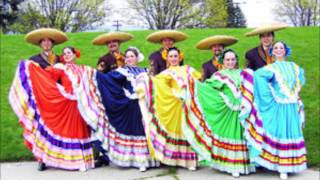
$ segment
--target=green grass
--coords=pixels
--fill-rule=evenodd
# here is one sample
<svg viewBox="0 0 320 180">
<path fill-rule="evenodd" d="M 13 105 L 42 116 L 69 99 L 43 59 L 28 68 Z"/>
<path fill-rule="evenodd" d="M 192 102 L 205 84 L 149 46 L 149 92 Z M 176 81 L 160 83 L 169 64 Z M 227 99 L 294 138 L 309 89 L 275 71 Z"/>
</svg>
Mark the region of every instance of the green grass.
<svg viewBox="0 0 320 180">
<path fill-rule="evenodd" d="M 319 40 L 319 27 L 304 27 L 302 28 L 290 28 L 276 33 L 276 39 L 281 40 L 285 40 L 292 49 L 292 56 L 289 58 L 305 69 L 305 73 L 307 81 L 302 90 L 301 96 L 305 105 L 306 115 L 306 126 L 304 130 L 304 134 L 308 152 L 307 156 L 309 166 L 320 166 L 319 115 Z M 0 88 L 1 92 L 1 111 L 0 115 L 1 141 L 1 148 L 0 161 L 16 161 L 33 159 L 31 154 L 23 144 L 22 129 L 18 124 L 18 120 L 8 103 L 8 91 L 14 75 L 15 70 L 19 60 L 28 58 L 33 55 L 39 53 L 39 48 L 33 45 L 27 44 L 24 40 L 24 35 L 1 35 L 1 53 L 0 76 L 1 84 Z M 258 37 L 246 38 L 243 34 L 249 30 L 246 29 L 191 29 L 183 31 L 191 37 L 187 40 L 176 45 L 185 53 L 185 63 L 190 65 L 200 70 L 202 63 L 208 60 L 211 56 L 210 52 L 197 50 L 194 45 L 201 39 L 211 35 L 220 34 L 225 34 L 232 35 L 238 38 L 239 42 L 231 47 L 239 54 L 240 60 L 240 64 L 243 68 L 244 60 L 244 53 L 258 44 Z M 95 66 L 98 58 L 106 52 L 106 46 L 93 46 L 91 43 L 92 39 L 102 33 L 78 33 L 74 34 L 69 34 L 70 40 L 66 43 L 53 48 L 55 52 L 60 54 L 63 47 L 67 45 L 71 45 L 80 49 L 82 57 L 78 61 L 79 64 L 85 64 Z M 152 31 L 136 31 L 131 33 L 136 37 L 132 40 L 120 46 L 123 52 L 128 46 L 135 46 L 139 48 L 147 58 L 150 53 L 159 48 L 159 46 L 145 41 L 146 36 Z M 149 61 L 145 60 L 140 66 L 147 66 Z"/>
</svg>

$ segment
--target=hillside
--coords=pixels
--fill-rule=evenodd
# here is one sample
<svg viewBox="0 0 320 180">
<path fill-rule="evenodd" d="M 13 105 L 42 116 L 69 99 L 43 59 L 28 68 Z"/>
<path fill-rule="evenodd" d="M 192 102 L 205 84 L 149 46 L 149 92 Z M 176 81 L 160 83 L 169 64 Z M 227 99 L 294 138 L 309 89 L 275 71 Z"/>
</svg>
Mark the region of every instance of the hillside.
<svg viewBox="0 0 320 180">
<path fill-rule="evenodd" d="M 305 27 L 301 28 L 290 28 L 276 33 L 276 39 L 285 41 L 292 49 L 292 54 L 289 59 L 295 62 L 305 70 L 306 80 L 306 85 L 303 87 L 301 96 L 305 105 L 306 115 L 306 125 L 304 133 L 307 146 L 309 165 L 320 165 L 320 153 L 319 110 L 319 72 L 320 68 L 319 64 L 320 56 L 319 50 L 320 36 L 319 27 Z M 1 92 L 1 110 L 0 114 L 1 126 L 1 140 L 0 138 L 1 148 L 0 161 L 13 161 L 33 159 L 31 154 L 24 145 L 22 139 L 22 128 L 18 125 L 18 120 L 8 103 L 8 93 L 15 71 L 16 66 L 19 60 L 28 58 L 33 55 L 39 53 L 40 49 L 33 45 L 27 44 L 24 40 L 24 35 L 1 35 L 1 53 L 0 76 L 1 84 L 0 88 Z M 189 35 L 189 39 L 183 42 L 175 44 L 185 53 L 185 64 L 188 64 L 201 71 L 201 64 L 209 59 L 212 54 L 208 51 L 200 51 L 195 48 L 195 44 L 201 39 L 211 35 L 221 34 L 232 35 L 238 38 L 240 42 L 230 47 L 237 52 L 240 58 L 240 64 L 243 68 L 244 60 L 244 55 L 246 51 L 258 45 L 258 37 L 252 37 L 248 38 L 243 35 L 249 29 L 190 29 L 182 31 Z M 92 39 L 102 33 L 76 33 L 67 35 L 71 38 L 67 43 L 55 47 L 54 50 L 57 54 L 61 54 L 62 47 L 69 45 L 74 46 L 81 50 L 81 57 L 77 63 L 95 66 L 98 58 L 106 52 L 107 46 L 93 46 L 91 43 Z M 139 48 L 147 58 L 150 53 L 158 49 L 159 45 L 149 43 L 144 39 L 152 31 L 136 31 L 131 32 L 136 38 L 120 46 L 123 52 L 128 46 L 135 46 Z M 140 66 L 148 66 L 148 60 L 145 60 Z"/>
</svg>

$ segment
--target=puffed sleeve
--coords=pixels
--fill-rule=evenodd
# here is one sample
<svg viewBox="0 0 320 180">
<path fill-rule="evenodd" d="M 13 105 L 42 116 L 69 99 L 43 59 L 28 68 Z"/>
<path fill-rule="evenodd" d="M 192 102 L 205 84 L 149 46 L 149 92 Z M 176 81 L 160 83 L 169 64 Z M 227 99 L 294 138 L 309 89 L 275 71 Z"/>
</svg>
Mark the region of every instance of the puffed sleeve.
<svg viewBox="0 0 320 180">
<path fill-rule="evenodd" d="M 271 91 L 269 87 L 271 82 L 275 79 L 275 76 L 273 72 L 269 70 L 265 67 L 263 67 L 254 72 L 254 92 L 253 92 L 255 99 L 256 103 L 259 105 L 259 109 L 262 110 L 269 107 L 270 103 L 271 105 L 274 99 Z"/>
<path fill-rule="evenodd" d="M 205 80 L 205 83 L 218 90 L 221 90 L 222 89 L 224 84 L 220 81 L 216 79 L 216 77 L 218 73 L 214 73 L 209 79 Z"/>
<path fill-rule="evenodd" d="M 150 77 L 147 73 L 140 73 L 136 78 L 134 82 L 135 90 L 139 98 L 143 100 L 144 99 L 147 103 L 147 99 L 149 99 L 150 95 L 149 87 Z"/>
</svg>

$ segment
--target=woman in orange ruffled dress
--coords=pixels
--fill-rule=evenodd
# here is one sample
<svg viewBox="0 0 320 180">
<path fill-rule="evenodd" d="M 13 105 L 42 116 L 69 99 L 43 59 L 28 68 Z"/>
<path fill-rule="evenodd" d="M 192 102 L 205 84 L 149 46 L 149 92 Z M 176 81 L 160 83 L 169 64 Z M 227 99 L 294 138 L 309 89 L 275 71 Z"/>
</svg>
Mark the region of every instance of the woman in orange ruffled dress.
<svg viewBox="0 0 320 180">
<path fill-rule="evenodd" d="M 44 170 L 47 166 L 71 170 L 78 170 L 83 171 L 94 167 L 93 154 L 90 137 L 90 130 L 82 117 L 78 108 L 78 104 L 75 89 L 80 81 L 80 78 L 83 73 L 88 73 L 94 69 L 75 65 L 75 59 L 81 55 L 72 47 L 66 47 L 63 51 L 63 55 L 61 59 L 64 62 L 56 64 L 43 69 L 36 63 L 32 61 L 21 61 L 18 66 L 9 94 L 9 100 L 14 111 L 18 117 L 20 123 L 24 129 L 24 137 L 26 145 L 31 151 L 39 163 L 39 170 Z"/>
</svg>

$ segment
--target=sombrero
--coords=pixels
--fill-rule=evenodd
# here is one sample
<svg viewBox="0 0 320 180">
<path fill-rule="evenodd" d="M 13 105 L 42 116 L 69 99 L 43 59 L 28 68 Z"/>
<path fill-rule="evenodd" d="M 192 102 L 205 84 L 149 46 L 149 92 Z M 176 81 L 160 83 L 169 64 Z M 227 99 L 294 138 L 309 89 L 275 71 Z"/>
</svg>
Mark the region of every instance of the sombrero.
<svg viewBox="0 0 320 180">
<path fill-rule="evenodd" d="M 25 36 L 25 40 L 30 43 L 35 45 L 39 45 L 41 39 L 48 38 L 52 40 L 53 40 L 55 45 L 60 44 L 68 40 L 68 39 L 67 35 L 63 32 L 59 30 L 50 28 L 39 28 L 41 29 L 37 29 L 30 32 Z"/>
<path fill-rule="evenodd" d="M 196 48 L 204 50 L 211 49 L 212 46 L 216 44 L 220 44 L 224 45 L 224 47 L 231 45 L 237 42 L 239 40 L 232 36 L 222 35 L 216 35 L 214 36 L 213 36 L 206 38 L 202 40 L 197 43 Z"/>
<path fill-rule="evenodd" d="M 156 43 L 160 43 L 162 39 L 167 38 L 173 39 L 176 42 L 182 41 L 186 39 L 187 39 L 188 36 L 185 33 L 174 30 L 162 30 L 160 31 L 154 32 L 147 36 L 147 40 L 150 42 Z"/>
<path fill-rule="evenodd" d="M 95 38 L 92 42 L 93 45 L 106 45 L 106 43 L 113 40 L 117 40 L 121 42 L 125 42 L 133 38 L 133 35 L 129 34 L 130 33 L 120 32 L 110 32 L 108 33 L 102 34 Z"/>
<path fill-rule="evenodd" d="M 277 31 L 283 29 L 287 27 L 287 25 L 286 24 L 278 23 L 271 23 L 273 24 L 268 24 L 260 26 L 256 28 L 251 31 L 246 33 L 245 35 L 248 37 L 248 36 L 252 36 L 266 33 L 271 32 Z"/>
</svg>

